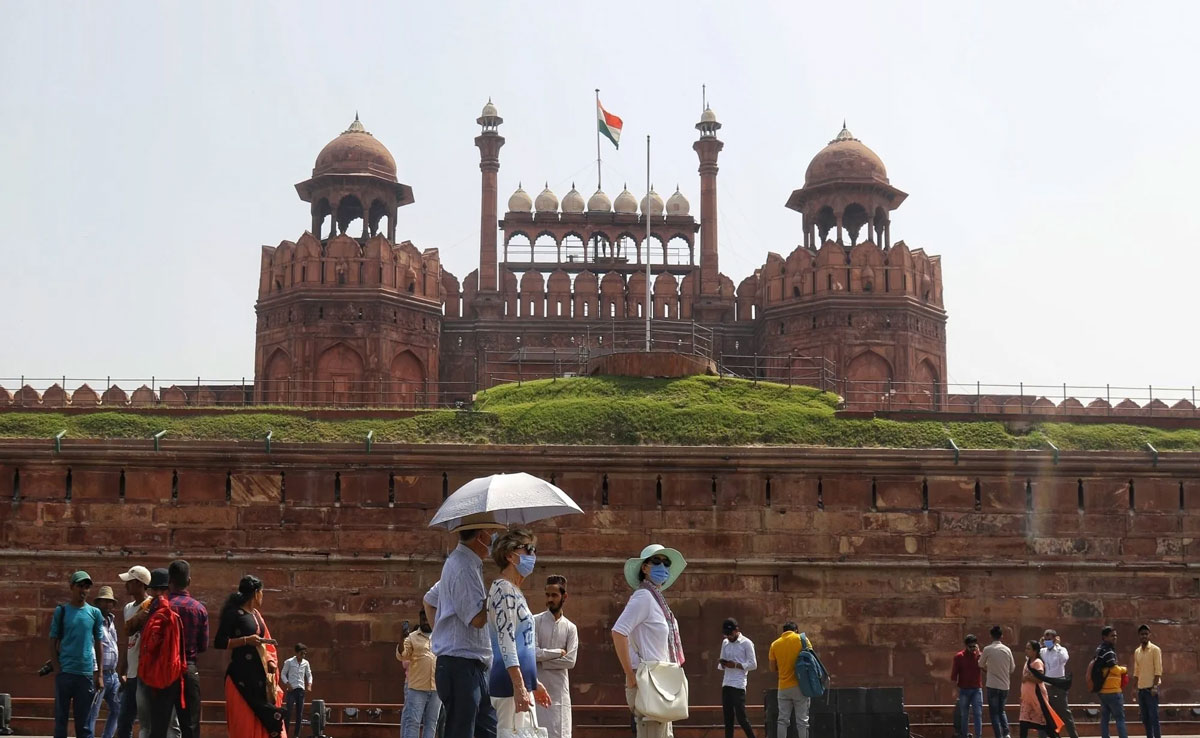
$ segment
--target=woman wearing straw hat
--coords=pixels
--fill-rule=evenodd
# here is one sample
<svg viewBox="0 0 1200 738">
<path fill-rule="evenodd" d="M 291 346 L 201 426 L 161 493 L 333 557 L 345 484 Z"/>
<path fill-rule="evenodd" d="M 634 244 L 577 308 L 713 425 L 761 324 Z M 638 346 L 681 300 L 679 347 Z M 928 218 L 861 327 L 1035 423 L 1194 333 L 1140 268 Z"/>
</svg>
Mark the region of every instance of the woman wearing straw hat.
<svg viewBox="0 0 1200 738">
<path fill-rule="evenodd" d="M 672 722 L 657 715 L 649 715 L 638 707 L 639 676 L 653 665 L 667 664 L 681 680 L 684 660 L 677 622 L 662 593 L 678 579 L 687 563 L 679 551 L 653 543 L 641 551 L 639 556 L 628 559 L 624 567 L 625 579 L 634 592 L 611 630 L 614 646 L 624 674 L 627 703 L 634 715 L 638 738 L 665 738 L 673 735 Z M 675 695 L 675 701 L 682 700 L 683 705 L 676 705 L 686 715 L 686 679 L 682 691 Z"/>
</svg>

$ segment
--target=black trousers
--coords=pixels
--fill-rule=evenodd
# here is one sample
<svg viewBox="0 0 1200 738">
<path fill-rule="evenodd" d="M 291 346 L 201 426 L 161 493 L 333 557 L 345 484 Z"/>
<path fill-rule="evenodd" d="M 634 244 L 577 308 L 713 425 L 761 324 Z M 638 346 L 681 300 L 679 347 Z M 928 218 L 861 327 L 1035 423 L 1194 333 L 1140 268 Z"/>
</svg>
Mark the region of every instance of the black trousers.
<svg viewBox="0 0 1200 738">
<path fill-rule="evenodd" d="M 747 738 L 755 738 L 752 726 L 746 714 L 746 690 L 724 685 L 722 691 L 722 703 L 726 738 L 733 738 L 735 720 L 742 728 Z"/>
<path fill-rule="evenodd" d="M 181 687 L 178 683 L 162 689 L 148 688 L 150 696 L 150 738 L 166 738 L 170 727 L 172 709 L 177 713 L 181 738 L 200 738 L 201 700 L 198 671 L 195 663 L 189 663 L 183 680 L 182 691 L 183 702 L 187 705 L 181 705 Z"/>
</svg>

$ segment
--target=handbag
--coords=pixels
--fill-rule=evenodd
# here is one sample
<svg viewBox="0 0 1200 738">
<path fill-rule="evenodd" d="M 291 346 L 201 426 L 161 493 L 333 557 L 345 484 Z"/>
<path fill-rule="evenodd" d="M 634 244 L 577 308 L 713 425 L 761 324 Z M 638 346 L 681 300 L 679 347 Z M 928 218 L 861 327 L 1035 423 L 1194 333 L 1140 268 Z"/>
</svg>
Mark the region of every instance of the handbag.
<svg viewBox="0 0 1200 738">
<path fill-rule="evenodd" d="M 636 676 L 637 691 L 635 701 L 635 711 L 649 720 L 660 722 L 672 722 L 685 719 L 689 716 L 688 701 L 688 682 L 682 666 L 668 662 L 653 662 L 641 661 L 637 669 Z"/>
<path fill-rule="evenodd" d="M 497 738 L 548 738 L 548 729 L 538 726 L 535 707 L 531 705 L 526 712 L 514 712 L 510 725 L 497 725 Z"/>
</svg>

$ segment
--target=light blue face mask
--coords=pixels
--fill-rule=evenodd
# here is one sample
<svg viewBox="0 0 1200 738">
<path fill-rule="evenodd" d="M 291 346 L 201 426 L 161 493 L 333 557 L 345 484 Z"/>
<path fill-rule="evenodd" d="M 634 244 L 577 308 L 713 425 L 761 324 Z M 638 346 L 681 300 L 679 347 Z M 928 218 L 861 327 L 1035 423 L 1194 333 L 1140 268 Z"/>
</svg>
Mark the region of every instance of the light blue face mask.
<svg viewBox="0 0 1200 738">
<path fill-rule="evenodd" d="M 661 586 L 668 581 L 670 574 L 669 568 L 664 564 L 652 564 L 648 576 L 651 582 L 657 586 Z"/>
<path fill-rule="evenodd" d="M 523 577 L 529 576 L 534 570 L 536 562 L 536 555 L 532 554 L 519 554 L 519 560 L 516 566 L 517 572 Z"/>
<path fill-rule="evenodd" d="M 1043 642 L 1046 649 L 1053 649 L 1056 643 L 1052 640 L 1046 640 Z"/>
</svg>

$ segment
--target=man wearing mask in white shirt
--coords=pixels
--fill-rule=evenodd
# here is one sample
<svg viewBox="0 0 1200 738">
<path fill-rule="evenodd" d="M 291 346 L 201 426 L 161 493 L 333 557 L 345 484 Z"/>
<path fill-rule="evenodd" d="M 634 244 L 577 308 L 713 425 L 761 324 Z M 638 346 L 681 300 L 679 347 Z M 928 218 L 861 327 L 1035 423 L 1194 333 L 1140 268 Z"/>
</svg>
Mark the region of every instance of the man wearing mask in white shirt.
<svg viewBox="0 0 1200 738">
<path fill-rule="evenodd" d="M 1061 646 L 1060 638 L 1054 629 L 1047 629 L 1043 635 L 1040 655 L 1045 667 L 1045 677 L 1061 678 L 1065 676 L 1069 655 L 1068 650 Z M 1073 738 L 1079 738 L 1068 703 L 1068 695 L 1066 691 L 1054 685 L 1046 684 L 1051 707 L 1058 716 L 1063 720 L 1065 731 Z"/>
<path fill-rule="evenodd" d="M 742 634 L 736 619 L 728 618 L 723 623 L 723 633 L 726 639 L 722 642 L 717 669 L 723 671 L 722 692 L 722 702 L 725 730 L 725 738 L 733 738 L 735 720 L 742 728 L 747 738 L 756 738 L 745 710 L 747 679 L 748 672 L 757 669 L 757 663 L 754 644 Z"/>
</svg>

